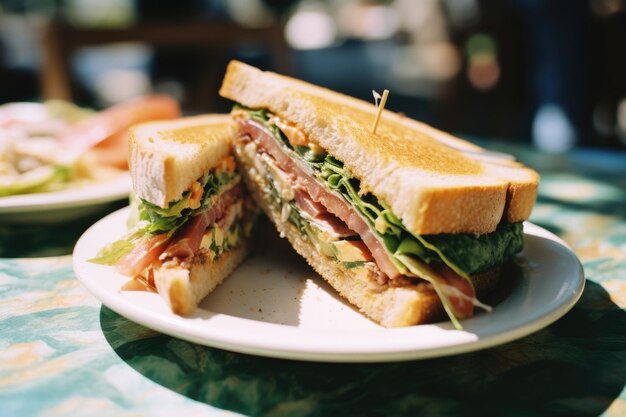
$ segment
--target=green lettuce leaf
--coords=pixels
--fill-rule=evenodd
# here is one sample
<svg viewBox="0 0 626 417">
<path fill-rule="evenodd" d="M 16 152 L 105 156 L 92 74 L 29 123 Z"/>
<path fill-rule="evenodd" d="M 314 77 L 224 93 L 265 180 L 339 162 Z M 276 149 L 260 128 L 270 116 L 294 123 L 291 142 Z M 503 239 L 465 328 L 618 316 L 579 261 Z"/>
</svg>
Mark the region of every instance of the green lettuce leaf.
<svg viewBox="0 0 626 417">
<path fill-rule="evenodd" d="M 482 272 L 496 266 L 504 263 L 523 248 L 523 223 L 511 223 L 501 222 L 495 232 L 484 234 L 450 234 L 428 235 L 419 236 L 424 246 L 438 253 L 448 264 L 456 266 L 460 270 L 470 275 Z"/>
</svg>

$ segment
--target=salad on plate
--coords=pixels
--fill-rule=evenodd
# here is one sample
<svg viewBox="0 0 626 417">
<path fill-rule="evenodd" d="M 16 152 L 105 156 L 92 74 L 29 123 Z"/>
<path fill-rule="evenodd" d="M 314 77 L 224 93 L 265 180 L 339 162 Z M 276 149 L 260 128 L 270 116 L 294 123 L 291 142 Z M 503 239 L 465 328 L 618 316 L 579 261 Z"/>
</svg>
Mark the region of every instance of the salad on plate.
<svg viewBox="0 0 626 417">
<path fill-rule="evenodd" d="M 127 171 L 127 129 L 133 124 L 151 120 L 176 118 L 180 116 L 179 104 L 169 96 L 153 95 L 139 98 L 113 106 L 99 112 L 83 108 L 64 101 L 49 101 L 41 103 L 8 103 L 0 106 L 0 198 L 15 195 L 50 192 L 83 187 L 94 182 L 107 181 Z"/>
</svg>

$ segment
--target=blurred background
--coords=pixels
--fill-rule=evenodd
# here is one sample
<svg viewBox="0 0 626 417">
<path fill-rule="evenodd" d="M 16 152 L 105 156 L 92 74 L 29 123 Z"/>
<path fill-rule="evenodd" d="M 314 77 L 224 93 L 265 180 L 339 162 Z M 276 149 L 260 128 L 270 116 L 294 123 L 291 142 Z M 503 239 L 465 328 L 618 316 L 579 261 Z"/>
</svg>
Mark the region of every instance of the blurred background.
<svg viewBox="0 0 626 417">
<path fill-rule="evenodd" d="M 391 90 L 387 107 L 465 137 L 491 138 L 530 143 L 548 152 L 561 152 L 576 147 L 626 148 L 626 0 L 179 0 L 172 2 L 141 0 L 0 0 L 0 103 L 60 98 L 98 109 L 149 92 L 163 92 L 178 98 L 187 114 L 229 110 L 231 104 L 216 96 L 227 61 L 236 58 L 260 67 L 284 73 L 373 102 L 372 90 Z"/>
</svg>

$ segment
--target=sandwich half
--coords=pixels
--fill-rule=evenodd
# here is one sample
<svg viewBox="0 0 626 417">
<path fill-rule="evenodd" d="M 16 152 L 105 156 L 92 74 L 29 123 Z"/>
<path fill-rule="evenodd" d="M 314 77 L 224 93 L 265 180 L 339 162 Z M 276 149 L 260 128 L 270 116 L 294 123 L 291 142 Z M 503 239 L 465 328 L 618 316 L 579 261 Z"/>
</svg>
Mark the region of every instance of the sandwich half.
<svg viewBox="0 0 626 417">
<path fill-rule="evenodd" d="M 134 192 L 131 202 L 132 211 L 128 235 L 100 251 L 93 262 L 114 265 L 117 271 L 134 279 L 132 283 L 141 285 L 159 293 L 174 313 L 183 315 L 192 313 L 202 299 L 214 289 L 243 261 L 250 249 L 249 238 L 256 214 L 237 170 L 232 152 L 232 140 L 237 128 L 227 115 L 209 115 L 175 120 L 145 123 L 132 127 L 129 137 L 129 166 Z"/>
<path fill-rule="evenodd" d="M 459 319 L 471 317 L 476 307 L 491 308 L 478 301 L 495 288 L 502 278 L 502 266 L 523 248 L 522 222 L 529 217 L 536 198 L 538 182 L 537 173 L 513 161 L 496 158 L 481 148 L 421 123 L 384 110 L 376 133 L 372 133 L 371 126 L 377 109 L 371 104 L 290 78 L 232 61 L 228 68 L 219 94 L 238 103 L 231 113 L 240 128 L 234 149 L 244 177 L 253 197 L 299 254 L 344 297 L 374 321 L 388 327 L 412 325 L 435 321 L 448 316 L 456 327 L 460 327 Z"/>
</svg>

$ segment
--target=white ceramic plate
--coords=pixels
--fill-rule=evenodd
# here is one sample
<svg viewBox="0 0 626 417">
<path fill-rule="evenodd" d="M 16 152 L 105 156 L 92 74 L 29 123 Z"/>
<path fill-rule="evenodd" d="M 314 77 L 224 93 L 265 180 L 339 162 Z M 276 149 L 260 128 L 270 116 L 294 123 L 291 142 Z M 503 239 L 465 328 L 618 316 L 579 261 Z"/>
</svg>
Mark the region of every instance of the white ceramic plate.
<svg viewBox="0 0 626 417">
<path fill-rule="evenodd" d="M 128 280 L 111 268 L 86 262 L 103 246 L 124 233 L 128 209 L 123 209 L 104 218 L 87 230 L 77 243 L 74 253 L 74 267 L 77 277 L 105 305 L 128 319 L 161 332 L 196 343 L 244 353 L 292 359 L 341 362 L 393 361 L 436 357 L 472 351 L 508 342 L 534 332 L 550 324 L 566 313 L 580 297 L 584 284 L 583 270 L 576 256 L 553 234 L 529 222 L 525 226 L 525 248 L 521 256 L 523 274 L 507 298 L 495 307 L 492 313 L 484 313 L 462 322 L 464 331 L 454 330 L 450 323 L 385 329 L 367 319 L 339 298 L 293 251 L 286 243 L 269 231 L 257 253 L 249 259 L 215 291 L 207 297 L 192 317 L 179 317 L 170 312 L 157 293 L 121 291 L 120 287 Z"/>
<path fill-rule="evenodd" d="M 129 174 L 125 172 L 110 180 L 94 183 L 83 187 L 52 192 L 28 194 L 0 197 L 0 221 L 4 222 L 29 223 L 52 222 L 68 220 L 95 212 L 105 204 L 127 198 L 132 188 Z"/>
</svg>

